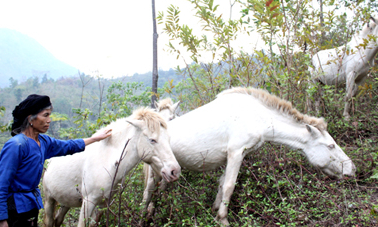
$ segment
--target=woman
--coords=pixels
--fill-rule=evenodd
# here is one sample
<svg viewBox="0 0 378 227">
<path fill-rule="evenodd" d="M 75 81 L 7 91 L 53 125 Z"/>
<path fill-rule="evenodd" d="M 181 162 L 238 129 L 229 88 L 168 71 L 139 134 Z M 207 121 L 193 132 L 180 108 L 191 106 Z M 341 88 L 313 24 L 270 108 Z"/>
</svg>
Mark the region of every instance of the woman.
<svg viewBox="0 0 378 227">
<path fill-rule="evenodd" d="M 37 226 L 39 209 L 43 208 L 41 195 L 38 186 L 42 175 L 43 167 L 45 160 L 57 156 L 61 156 L 83 151 L 87 145 L 111 136 L 111 130 L 105 130 L 95 134 L 89 138 L 64 141 L 55 139 L 43 134 L 48 130 L 51 120 L 50 118 L 52 107 L 49 96 L 42 96 L 33 94 L 29 96 L 17 106 L 15 108 L 12 113 L 13 117 L 12 131 L 11 133 L 13 137 L 6 142 L 0 154 L 0 227 L 18 227 Z"/>
</svg>

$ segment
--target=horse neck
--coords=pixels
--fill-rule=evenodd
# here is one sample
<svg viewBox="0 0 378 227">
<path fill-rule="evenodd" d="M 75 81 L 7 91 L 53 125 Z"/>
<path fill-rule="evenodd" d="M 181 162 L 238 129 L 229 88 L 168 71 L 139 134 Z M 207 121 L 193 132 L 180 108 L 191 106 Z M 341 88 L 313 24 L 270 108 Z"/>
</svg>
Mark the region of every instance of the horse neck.
<svg viewBox="0 0 378 227">
<path fill-rule="evenodd" d="M 353 36 L 351 41 L 347 44 L 349 47 L 353 49 L 353 52 L 356 52 L 357 55 L 358 56 L 365 62 L 371 65 L 373 60 L 375 56 L 378 52 L 378 43 L 373 40 L 370 40 L 366 47 L 364 48 L 359 47 L 359 45 L 364 43 L 364 39 L 369 39 L 369 37 L 358 34 Z M 352 57 L 357 56 L 355 55 L 349 55 L 349 57 Z"/>
<path fill-rule="evenodd" d="M 112 134 L 114 147 L 115 151 L 110 160 L 111 164 L 112 165 L 118 168 L 117 171 L 116 182 L 118 182 L 132 169 L 139 163 L 140 159 L 137 148 L 137 143 L 139 139 L 141 132 L 140 130 L 136 130 L 135 127 L 130 126 L 125 130 L 117 133 L 116 135 Z M 125 146 L 128 140 L 128 143 L 126 147 Z"/>
<path fill-rule="evenodd" d="M 136 138 L 132 138 L 126 148 L 123 155 L 124 158 L 118 163 L 120 163 L 118 167 L 118 173 L 116 178 L 120 180 L 137 165 L 140 161 L 141 160 L 138 154 L 137 147 L 137 136 Z"/>
<path fill-rule="evenodd" d="M 360 51 L 364 52 L 364 53 L 370 60 L 370 55 L 372 59 L 378 51 L 378 42 L 373 39 L 369 38 L 368 35 L 376 35 L 377 32 L 374 31 L 372 34 L 364 34 L 366 35 L 361 34 L 357 34 L 353 36 L 351 42 L 350 40 L 349 46 L 354 47 L 352 48 L 357 48 L 357 46 L 363 44 L 366 39 L 369 41 L 366 47 L 364 48 L 359 47 Z M 376 29 L 375 27 L 375 30 L 378 30 L 378 25 Z"/>
<path fill-rule="evenodd" d="M 360 55 L 364 57 L 365 62 L 370 62 L 374 60 L 374 58 L 378 51 L 378 44 L 374 42 L 372 45 L 368 45 L 366 48 L 360 49 L 357 51 L 361 54 Z"/>
<path fill-rule="evenodd" d="M 294 148 L 303 150 L 309 138 L 309 137 L 305 136 L 307 131 L 306 127 L 302 124 L 297 122 L 294 120 L 284 116 L 279 116 L 281 117 L 276 117 L 272 118 L 271 125 L 268 130 L 265 134 L 265 141 L 273 142 L 273 143 L 286 145 Z"/>
<path fill-rule="evenodd" d="M 372 61 L 377 53 L 378 51 L 378 44 L 375 44 L 375 47 L 370 49 L 371 48 L 366 48 L 365 52 L 367 57 L 368 61 Z"/>
</svg>

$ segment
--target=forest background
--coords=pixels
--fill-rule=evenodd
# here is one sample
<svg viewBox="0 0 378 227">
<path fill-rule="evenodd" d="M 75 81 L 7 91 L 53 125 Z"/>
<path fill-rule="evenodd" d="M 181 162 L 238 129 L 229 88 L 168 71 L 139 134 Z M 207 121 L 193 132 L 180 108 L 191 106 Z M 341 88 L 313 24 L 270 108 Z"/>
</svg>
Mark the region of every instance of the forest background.
<svg viewBox="0 0 378 227">
<path fill-rule="evenodd" d="M 376 1 L 323 0 L 318 2 L 320 7 L 314 7 L 308 0 L 259 0 L 229 1 L 230 7 L 240 3 L 243 7 L 242 17 L 234 19 L 225 19 L 221 17 L 214 2 L 209 0 L 189 0 L 195 7 L 194 18 L 201 20 L 200 27 L 194 28 L 180 23 L 180 11 L 175 5 L 158 14 L 159 29 L 172 38 L 167 45 L 168 50 L 186 63 L 186 67 L 159 73 L 159 83 L 158 98 L 168 97 L 181 102 L 179 115 L 212 101 L 218 93 L 228 88 L 238 86 L 252 86 L 266 89 L 271 93 L 292 102 L 299 111 L 312 115 L 324 117 L 328 123 L 328 130 L 340 146 L 354 162 L 357 168 L 357 177 L 338 180 L 329 178 L 309 165 L 305 159 L 287 147 L 268 144 L 244 160 L 229 207 L 229 219 L 232 226 L 376 226 L 378 219 L 377 173 L 376 166 L 378 159 L 377 147 L 378 143 L 378 65 L 372 65 L 368 78 L 353 101 L 353 106 L 350 121 L 345 120 L 342 115 L 345 91 L 344 87 L 324 86 L 313 83 L 310 79 L 311 56 L 319 50 L 343 46 L 369 21 L 370 15 L 377 16 L 378 8 Z M 2 130 L 10 129 L 7 114 L 28 92 L 50 94 L 54 105 L 53 122 L 48 134 L 61 139 L 76 138 L 90 135 L 97 129 L 120 117 L 128 116 L 135 107 L 150 105 L 151 90 L 148 76 L 137 76 L 132 81 L 127 78 L 112 80 L 82 74 L 74 78 L 62 78 L 55 81 L 30 78 L 26 83 L 11 82 L 11 86 L 0 90 L 0 99 L 2 103 Z M 170 192 L 158 193 L 154 198 L 157 205 L 154 214 L 144 221 L 148 226 L 213 226 L 218 224 L 214 221 L 215 212 L 210 209 L 217 191 L 217 180 L 223 169 L 214 172 L 194 173 L 184 171 L 178 183 L 169 185 Z M 139 225 L 143 190 L 143 179 L 139 165 L 134 173 L 126 177 L 125 186 L 119 191 L 120 195 L 108 209 L 113 215 L 101 218 L 101 226 L 106 225 L 114 226 L 121 222 L 130 225 Z M 268 48 L 256 48 L 251 52 L 235 51 L 233 43 L 241 33 L 251 35 L 258 32 Z M 320 114 L 313 112 L 308 105 L 319 95 L 322 99 Z M 66 226 L 74 226 L 78 212 L 74 208 L 65 219 Z M 205 54 L 212 56 L 212 61 L 200 62 L 201 57 Z M 9 131 L 1 135 L 2 144 L 7 138 Z"/>
</svg>

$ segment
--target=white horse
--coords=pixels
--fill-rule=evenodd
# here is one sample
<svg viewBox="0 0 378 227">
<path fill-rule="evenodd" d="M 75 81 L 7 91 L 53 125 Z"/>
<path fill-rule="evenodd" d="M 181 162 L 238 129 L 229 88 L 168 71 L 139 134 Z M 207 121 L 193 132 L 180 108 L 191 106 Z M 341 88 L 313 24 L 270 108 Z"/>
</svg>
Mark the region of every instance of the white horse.
<svg viewBox="0 0 378 227">
<path fill-rule="evenodd" d="M 335 142 L 326 130 L 327 125 L 322 118 L 317 118 L 304 115 L 292 107 L 291 103 L 274 96 L 263 90 L 251 88 L 234 88 L 222 92 L 215 100 L 172 121 L 168 122 L 168 130 L 171 136 L 171 144 L 172 150 L 182 168 L 193 171 L 209 171 L 226 164 L 226 169 L 220 180 L 219 190 L 212 209 L 218 210 L 216 219 L 223 225 L 228 225 L 227 214 L 227 205 L 233 192 L 239 169 L 244 157 L 260 147 L 266 142 L 270 142 L 286 145 L 300 150 L 310 163 L 328 175 L 340 178 L 344 175 L 355 175 L 355 167 L 352 161 Z M 153 170 L 145 170 L 147 179 L 145 179 L 146 185 L 143 198 L 147 209 L 151 201 L 151 195 L 156 185 L 161 179 Z"/>
<path fill-rule="evenodd" d="M 161 100 L 158 102 L 155 101 L 156 110 L 163 118 L 163 119 L 167 121 L 167 122 L 173 120 L 176 116 L 176 110 L 180 103 L 180 101 L 177 102 L 173 104 L 172 100 L 170 98 L 166 98 L 162 100 Z"/>
<path fill-rule="evenodd" d="M 374 18 L 370 17 L 371 21 L 364 27 L 360 33 L 354 35 L 349 43 L 344 46 L 337 47 L 337 48 L 320 51 L 312 57 L 312 63 L 314 67 L 314 70 L 310 69 L 311 76 L 315 81 L 319 81 L 324 84 L 333 85 L 346 84 L 346 88 L 345 105 L 343 114 L 346 119 L 350 119 L 350 113 L 351 99 L 357 94 L 358 86 L 363 84 L 368 74 L 369 70 L 374 65 L 374 58 L 378 51 L 378 25 L 377 27 L 378 17 Z"/>
<path fill-rule="evenodd" d="M 52 158 L 44 175 L 43 182 L 45 197 L 45 217 L 44 222 L 46 226 L 60 226 L 64 220 L 64 216 L 71 207 L 81 207 L 79 222 L 78 226 L 83 227 L 90 216 L 93 220 L 96 215 L 94 211 L 96 205 L 105 206 L 111 199 L 109 196 L 110 190 L 118 185 L 126 174 L 142 160 L 150 165 L 155 173 L 169 182 L 177 180 L 181 171 L 181 169 L 174 156 L 170 147 L 169 142 L 170 138 L 167 131 L 167 123 L 159 114 L 148 108 L 136 110 L 131 117 L 119 119 L 106 127 L 113 129 L 112 136 L 100 142 L 88 146 L 84 152 L 78 153 L 71 156 Z M 54 220 L 54 210 L 57 201 L 61 207 Z M 124 153 L 122 153 L 125 145 L 127 141 L 129 141 Z"/>
</svg>

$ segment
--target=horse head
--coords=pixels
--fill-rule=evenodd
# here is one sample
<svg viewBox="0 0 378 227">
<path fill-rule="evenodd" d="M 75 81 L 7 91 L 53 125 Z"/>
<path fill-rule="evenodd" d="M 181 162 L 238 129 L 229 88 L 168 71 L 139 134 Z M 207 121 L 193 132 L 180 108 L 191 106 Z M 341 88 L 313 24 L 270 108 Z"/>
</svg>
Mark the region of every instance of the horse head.
<svg viewBox="0 0 378 227">
<path fill-rule="evenodd" d="M 342 178 L 343 175 L 351 176 L 355 176 L 355 166 L 352 161 L 343 151 L 336 143 L 326 130 L 321 131 L 317 128 L 313 126 L 307 125 L 306 126 L 310 139 L 303 150 L 305 153 L 310 163 L 328 175 L 333 177 Z"/>
<path fill-rule="evenodd" d="M 152 167 L 154 171 L 162 177 L 168 182 L 176 181 L 181 173 L 181 169 L 171 149 L 170 142 L 170 137 L 168 133 L 166 121 L 157 113 L 149 109 L 141 109 L 137 114 L 138 117 L 134 119 L 128 119 L 127 122 L 134 126 L 141 134 L 138 139 L 137 146 L 138 154 L 141 159 Z"/>
<path fill-rule="evenodd" d="M 156 111 L 167 121 L 173 120 L 176 116 L 176 111 L 180 103 L 180 101 L 179 101 L 174 104 L 170 98 L 166 98 L 158 102 L 155 101 Z"/>
</svg>

